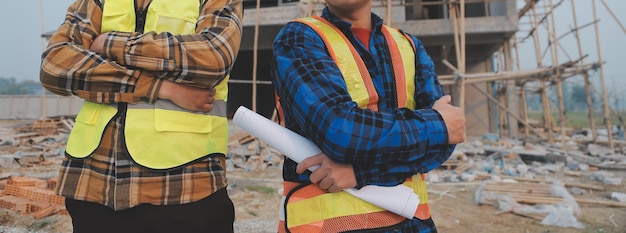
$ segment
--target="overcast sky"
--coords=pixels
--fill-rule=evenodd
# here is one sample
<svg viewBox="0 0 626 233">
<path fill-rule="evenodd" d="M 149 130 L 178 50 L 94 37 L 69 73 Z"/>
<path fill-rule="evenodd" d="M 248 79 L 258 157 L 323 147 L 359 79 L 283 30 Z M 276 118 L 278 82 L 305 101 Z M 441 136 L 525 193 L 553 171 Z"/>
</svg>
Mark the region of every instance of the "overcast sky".
<svg viewBox="0 0 626 233">
<path fill-rule="evenodd" d="M 42 31 L 51 31 L 57 28 L 63 21 L 67 8 L 74 0 L 4 0 L 4 7 L 0 7 L 0 32 L 4 33 L 0 40 L 0 77 L 11 78 L 15 78 L 19 80 L 38 80 L 39 74 L 40 57 L 43 50 L 41 37 Z M 44 19 L 42 28 L 42 13 Z"/>
<path fill-rule="evenodd" d="M 3 0 L 9 2 L 0 8 L 0 31 L 4 33 L 0 40 L 0 77 L 13 78 L 20 80 L 38 80 L 39 73 L 40 57 L 42 50 L 42 43 L 41 34 L 56 29 L 63 20 L 67 7 L 75 0 Z M 614 81 L 626 85 L 626 57 L 626 34 L 608 12 L 600 0 L 596 0 L 599 20 L 601 49 L 603 59 L 607 62 L 604 71 L 608 86 Z M 556 8 L 557 35 L 562 36 L 573 28 L 573 21 L 570 0 L 564 0 L 563 4 Z M 585 61 L 590 62 L 598 61 L 594 27 L 590 26 L 580 30 L 584 53 L 589 55 Z M 575 0 L 579 26 L 593 22 L 592 0 Z M 534 50 L 530 39 L 521 45 L 521 57 L 522 69 L 529 69 L 536 67 Z M 622 24 L 626 24 L 626 0 L 604 0 L 611 8 Z M 573 34 L 570 34 L 559 41 L 566 49 L 568 54 L 575 59 L 578 55 Z M 569 60 L 562 51 L 559 56 L 560 63 Z M 551 61 L 546 58 L 544 64 L 550 65 Z M 548 41 L 541 41 L 542 46 L 548 45 Z M 549 2 L 550 0 L 539 0 L 540 5 L 545 1 Z M 521 31 L 518 35 L 523 36 L 526 32 Z M 552 0 L 555 4 L 561 0 Z M 43 15 L 43 29 L 42 25 L 41 15 Z M 520 28 L 528 27 L 520 24 Z M 40 9 L 43 2 L 43 11 Z M 545 30 L 540 31 L 545 35 Z"/>
</svg>

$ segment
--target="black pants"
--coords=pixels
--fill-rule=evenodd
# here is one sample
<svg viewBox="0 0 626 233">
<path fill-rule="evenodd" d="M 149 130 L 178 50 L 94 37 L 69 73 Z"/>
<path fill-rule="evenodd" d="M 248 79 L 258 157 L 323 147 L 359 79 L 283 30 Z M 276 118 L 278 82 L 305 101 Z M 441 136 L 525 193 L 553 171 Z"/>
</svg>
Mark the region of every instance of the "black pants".
<svg viewBox="0 0 626 233">
<path fill-rule="evenodd" d="M 188 233 L 202 232 L 228 233 L 233 233 L 234 211 L 234 206 L 225 189 L 222 189 L 202 200 L 188 204 L 159 206 L 147 204 L 140 205 L 126 210 L 116 211 L 110 208 L 96 203 L 66 199 L 66 207 L 72 219 L 73 233 L 127 233 L 171 233 L 181 232 Z"/>
</svg>

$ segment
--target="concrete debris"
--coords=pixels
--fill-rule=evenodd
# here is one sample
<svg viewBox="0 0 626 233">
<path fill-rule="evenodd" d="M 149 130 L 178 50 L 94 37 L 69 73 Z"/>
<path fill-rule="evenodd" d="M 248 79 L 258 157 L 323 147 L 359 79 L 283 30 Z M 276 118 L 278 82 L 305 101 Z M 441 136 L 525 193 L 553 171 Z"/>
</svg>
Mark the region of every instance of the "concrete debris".
<svg viewBox="0 0 626 233">
<path fill-rule="evenodd" d="M 606 200 L 593 200 L 578 198 L 594 192 L 602 192 L 605 188 L 614 186 L 619 187 L 622 183 L 622 179 L 612 174 L 621 170 L 626 171 L 625 156 L 617 151 L 613 151 L 599 144 L 581 144 L 568 139 L 565 144 L 558 143 L 536 142 L 532 143 L 516 140 L 500 138 L 496 135 L 488 134 L 480 139 L 459 144 L 451 157 L 438 169 L 428 174 L 428 182 L 470 182 L 478 180 L 483 180 L 488 183 L 476 193 L 476 203 L 493 205 L 503 213 L 508 212 L 541 220 L 542 224 L 567 227 L 581 228 L 582 224 L 576 220 L 578 203 L 612 206 L 626 206 L 619 203 L 622 199 L 615 199 L 620 194 L 612 194 L 612 198 L 618 202 Z M 561 184 L 560 191 L 555 192 L 554 185 L 557 181 L 545 180 L 538 177 L 549 177 L 553 174 L 562 174 L 574 177 L 589 177 L 589 184 L 573 183 Z"/>
<path fill-rule="evenodd" d="M 15 168 L 20 167 L 20 165 L 17 161 L 15 156 L 11 154 L 3 154 L 5 155 L 0 155 L 0 167 L 3 168 Z"/>
<path fill-rule="evenodd" d="M 607 189 L 618 189 L 622 183 L 622 178 L 614 176 L 614 172 L 626 171 L 626 156 L 622 154 L 625 147 L 620 147 L 613 151 L 601 144 L 576 142 L 576 138 L 586 137 L 585 130 L 566 139 L 565 143 L 557 142 L 553 143 L 502 138 L 494 134 L 485 134 L 480 140 L 471 140 L 458 144 L 450 158 L 426 176 L 429 183 L 482 183 L 481 194 L 476 193 L 476 203 L 482 205 L 487 204 L 496 206 L 503 213 L 512 213 L 541 220 L 545 224 L 579 227 L 573 206 L 577 203 L 625 207 L 626 194 L 617 192 L 605 195 L 605 200 L 590 200 L 581 198 L 593 192 L 603 192 Z M 74 121 L 66 117 L 59 117 L 11 127 L 0 128 L 0 168 L 11 169 L 22 167 L 43 166 L 59 162 L 49 158 L 61 158 L 64 154 L 65 143 Z M 285 155 L 267 145 L 255 137 L 242 130 L 234 130 L 229 138 L 226 166 L 227 171 L 260 171 L 264 169 L 280 169 L 284 163 Z M 33 205 L 31 196 L 25 197 L 17 196 L 15 181 L 10 184 L 6 181 L 18 179 L 19 173 L 4 171 L 0 175 L 0 207 L 10 208 L 23 213 L 32 214 L 38 218 L 53 214 L 63 213 L 63 209 L 57 205 L 59 197 L 53 194 L 50 187 L 44 187 L 48 202 Z M 550 179 L 553 174 L 563 174 L 569 177 L 588 178 L 588 182 L 566 182 Z M 42 193 L 40 189 L 26 188 L 36 185 L 19 185 L 20 193 Z M 566 220 L 555 218 L 555 213 L 568 213 Z M 561 191 L 554 193 L 554 185 L 561 183 Z M 54 184 L 51 180 L 43 179 L 43 183 Z M 21 198 L 27 201 L 20 201 L 15 198 Z"/>
<path fill-rule="evenodd" d="M 232 170 L 257 171 L 268 168 L 281 168 L 284 160 L 285 155 L 267 145 L 255 137 L 247 133 L 241 133 L 230 137 L 227 157 L 227 170 Z"/>
<path fill-rule="evenodd" d="M 613 175 L 612 174 L 605 171 L 596 171 L 598 172 L 593 172 L 589 177 L 590 180 L 594 180 L 600 182 L 601 182 L 607 185 L 620 185 L 622 180 L 621 178 L 613 177 Z"/>
<path fill-rule="evenodd" d="M 611 196 L 612 199 L 622 203 L 626 203 L 626 193 L 613 192 L 612 191 Z"/>
<path fill-rule="evenodd" d="M 610 148 L 604 146 L 591 143 L 587 145 L 587 150 L 589 154 L 590 155 L 596 157 L 607 155 L 611 155 L 614 154 L 614 150 L 613 152 Z"/>
<path fill-rule="evenodd" d="M 494 181 L 484 181 L 475 194 L 475 202 L 480 205 L 486 204 L 495 206 L 500 211 L 499 214 L 508 212 L 541 220 L 541 224 L 564 227 L 585 228 L 575 217 L 580 214 L 580 209 L 578 205 L 571 195 L 565 189 L 563 184 L 556 182 L 551 184 L 533 183 L 526 183 Z"/>
<path fill-rule="evenodd" d="M 622 179 L 620 178 L 608 177 L 610 178 L 604 178 L 602 182 L 607 185 L 611 185 L 616 186 L 621 184 L 622 183 Z"/>
<path fill-rule="evenodd" d="M 585 194 L 585 190 L 577 187 L 574 187 L 570 188 L 571 193 L 574 195 L 581 195 Z"/>
</svg>

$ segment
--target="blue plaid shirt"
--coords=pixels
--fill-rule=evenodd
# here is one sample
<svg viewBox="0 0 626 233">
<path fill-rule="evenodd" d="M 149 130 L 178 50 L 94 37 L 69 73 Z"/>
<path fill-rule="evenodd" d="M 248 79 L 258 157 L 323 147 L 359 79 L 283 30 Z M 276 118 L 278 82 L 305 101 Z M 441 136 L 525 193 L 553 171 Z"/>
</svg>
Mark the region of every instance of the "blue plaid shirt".
<svg viewBox="0 0 626 233">
<path fill-rule="evenodd" d="M 411 35 L 416 48 L 416 60 L 415 90 L 416 110 L 398 107 L 395 81 L 390 54 L 381 30 L 383 23 L 381 18 L 372 13 L 373 30 L 370 39 L 369 51 L 355 36 L 351 30 L 351 24 L 338 18 L 325 8 L 321 16 L 331 22 L 343 32 L 358 51 L 367 67 L 379 96 L 378 112 L 359 108 L 349 95 L 345 82 L 337 66 L 328 52 L 321 38 L 314 30 L 302 23 L 291 22 L 284 26 L 274 41 L 274 58 L 272 70 L 272 81 L 283 108 L 285 126 L 290 129 L 310 139 L 328 156 L 336 162 L 353 164 L 358 188 L 368 185 L 394 186 L 401 183 L 416 173 L 425 173 L 440 166 L 452 153 L 454 146 L 449 144 L 446 126 L 440 114 L 431 108 L 435 100 L 439 99 L 444 93 L 434 70 L 433 62 L 418 39 Z M 301 183 L 309 182 L 309 173 L 298 175 L 295 171 L 296 163 L 287 159 L 283 168 L 284 179 Z M 416 221 L 410 221 L 414 223 L 405 226 L 403 232 L 430 232 L 435 228 Z"/>
</svg>

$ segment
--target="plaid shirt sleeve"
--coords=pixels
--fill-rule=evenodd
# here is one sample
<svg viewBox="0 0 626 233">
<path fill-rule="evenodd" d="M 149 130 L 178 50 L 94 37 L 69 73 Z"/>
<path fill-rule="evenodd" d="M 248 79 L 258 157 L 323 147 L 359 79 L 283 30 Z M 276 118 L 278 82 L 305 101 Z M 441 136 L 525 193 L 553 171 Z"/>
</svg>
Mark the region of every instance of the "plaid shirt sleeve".
<svg viewBox="0 0 626 233">
<path fill-rule="evenodd" d="M 157 97 L 158 89 L 163 80 L 167 80 L 199 87 L 209 87 L 225 77 L 230 72 L 240 45 L 242 6 L 240 0 L 213 0 L 205 2 L 197 23 L 197 33 L 193 35 L 173 35 L 169 33 L 160 33 L 112 32 L 106 37 L 103 54 L 94 53 L 88 49 L 100 32 L 102 9 L 99 5 L 99 1 L 89 0 L 78 0 L 68 8 L 65 20 L 52 37 L 46 50 L 43 54 L 40 78 L 42 85 L 52 92 L 61 95 L 76 95 L 87 100 L 104 103 L 154 101 Z M 149 1 L 141 1 L 145 4 L 139 7 L 146 7 Z"/>
<path fill-rule="evenodd" d="M 311 28 L 299 23 L 289 23 L 279 33 L 274 42 L 274 64 L 272 77 L 274 86 L 283 107 L 286 127 L 308 138 L 321 148 L 324 153 L 337 162 L 354 164 L 358 187 L 369 184 L 386 185 L 396 185 L 417 172 L 426 172 L 437 167 L 448 158 L 454 146 L 447 144 L 447 130 L 441 116 L 431 107 L 435 100 L 443 95 L 443 90 L 438 82 L 432 62 L 419 42 L 416 54 L 416 100 L 418 109 L 414 111 L 407 109 L 386 109 L 376 112 L 360 108 L 351 100 L 341 73 L 327 52 L 321 39 Z"/>
</svg>

